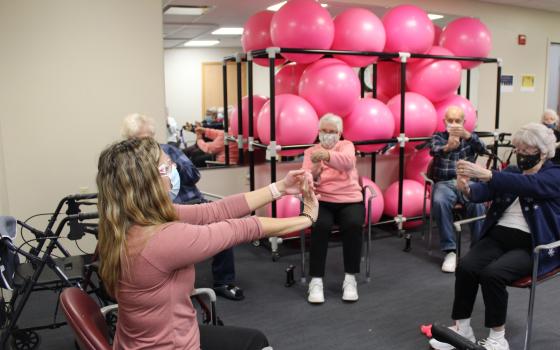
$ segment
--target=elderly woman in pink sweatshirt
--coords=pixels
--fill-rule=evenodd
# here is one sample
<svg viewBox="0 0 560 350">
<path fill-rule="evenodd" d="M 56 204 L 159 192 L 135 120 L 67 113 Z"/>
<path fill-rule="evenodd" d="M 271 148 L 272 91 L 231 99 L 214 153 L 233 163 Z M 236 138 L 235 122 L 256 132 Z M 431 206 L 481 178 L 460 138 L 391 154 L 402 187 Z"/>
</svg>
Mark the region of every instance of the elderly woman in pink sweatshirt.
<svg viewBox="0 0 560 350">
<path fill-rule="evenodd" d="M 323 284 L 322 279 L 325 272 L 325 265 L 328 247 L 328 240 L 333 224 L 338 224 L 342 233 L 345 277 L 342 286 L 343 293 L 342 300 L 349 302 L 358 301 L 357 283 L 355 277 L 360 268 L 361 239 L 362 225 L 364 221 L 365 211 L 361 189 L 359 184 L 354 145 L 351 141 L 340 140 L 343 126 L 341 118 L 333 114 L 326 114 L 319 120 L 319 137 L 320 143 L 306 150 L 304 154 L 303 169 L 311 171 L 315 182 L 316 193 L 320 195 L 318 220 L 312 230 L 310 253 L 310 273 L 311 279 L 308 292 L 308 302 L 316 304 L 324 302 Z"/>
</svg>

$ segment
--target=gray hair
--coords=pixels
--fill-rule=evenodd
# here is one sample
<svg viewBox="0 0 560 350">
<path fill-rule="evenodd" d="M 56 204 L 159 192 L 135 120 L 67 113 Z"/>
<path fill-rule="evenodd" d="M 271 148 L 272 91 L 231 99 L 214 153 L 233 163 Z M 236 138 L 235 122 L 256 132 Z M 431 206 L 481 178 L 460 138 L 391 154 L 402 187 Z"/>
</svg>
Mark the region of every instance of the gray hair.
<svg viewBox="0 0 560 350">
<path fill-rule="evenodd" d="M 546 115 L 549 115 L 553 117 L 554 118 L 554 122 L 556 123 L 559 121 L 559 117 L 557 113 L 554 109 L 546 109 L 543 113 L 541 118 L 541 122 L 544 122 L 544 119 Z"/>
<path fill-rule="evenodd" d="M 146 132 L 150 133 L 150 137 L 155 137 L 155 127 L 153 119 L 145 115 L 137 113 L 132 113 L 134 114 L 130 114 L 124 118 L 121 129 L 121 136 L 126 139 L 131 138 L 135 138 L 143 136 L 142 133 Z"/>
<path fill-rule="evenodd" d="M 320 129 L 324 122 L 325 123 L 331 123 L 335 125 L 336 125 L 338 132 L 341 133 L 343 132 L 343 125 L 342 118 L 339 116 L 335 114 L 331 113 L 327 113 L 320 118 L 319 123 L 319 127 Z"/>
<path fill-rule="evenodd" d="M 541 153 L 545 155 L 547 159 L 553 158 L 556 150 L 556 138 L 553 131 L 542 124 L 538 123 L 530 123 L 525 125 L 513 135 L 512 142 L 514 146 L 524 145 L 532 147 L 537 147 Z"/>
</svg>

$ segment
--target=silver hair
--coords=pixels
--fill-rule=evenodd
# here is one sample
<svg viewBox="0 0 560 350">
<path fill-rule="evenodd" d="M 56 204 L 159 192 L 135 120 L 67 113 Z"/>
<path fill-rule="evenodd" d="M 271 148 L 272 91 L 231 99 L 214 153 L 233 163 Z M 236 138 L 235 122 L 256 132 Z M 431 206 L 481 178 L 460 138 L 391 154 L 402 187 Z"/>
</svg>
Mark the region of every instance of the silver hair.
<svg viewBox="0 0 560 350">
<path fill-rule="evenodd" d="M 546 109 L 543 113 L 541 118 L 541 122 L 544 122 L 544 119 L 546 115 L 550 115 L 554 118 L 554 122 L 557 123 L 559 121 L 559 117 L 557 113 L 554 109 Z"/>
<path fill-rule="evenodd" d="M 320 118 L 319 123 L 319 128 L 321 128 L 322 124 L 327 122 L 332 123 L 336 126 L 339 133 L 343 133 L 343 125 L 342 118 L 339 116 L 335 114 L 331 113 L 327 113 Z"/>
<path fill-rule="evenodd" d="M 556 138 L 553 131 L 542 124 L 538 123 L 530 123 L 525 125 L 513 135 L 512 142 L 515 146 L 523 145 L 533 147 L 537 147 L 541 153 L 545 155 L 547 159 L 553 158 L 556 150 Z"/>
<path fill-rule="evenodd" d="M 148 131 L 151 135 L 148 136 L 155 137 L 155 126 L 154 121 L 152 118 L 142 114 L 137 113 L 133 113 L 126 116 L 123 121 L 121 128 L 121 136 L 126 139 L 131 138 L 135 138 L 141 136 L 141 132 Z"/>
</svg>

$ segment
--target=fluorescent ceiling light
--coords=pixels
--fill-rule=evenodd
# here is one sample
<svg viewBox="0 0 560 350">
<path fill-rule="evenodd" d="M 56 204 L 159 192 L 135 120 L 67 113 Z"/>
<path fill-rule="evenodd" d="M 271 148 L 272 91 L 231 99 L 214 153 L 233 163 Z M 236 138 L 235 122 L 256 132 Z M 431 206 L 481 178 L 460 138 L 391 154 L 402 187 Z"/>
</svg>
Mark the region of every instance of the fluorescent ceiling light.
<svg viewBox="0 0 560 350">
<path fill-rule="evenodd" d="M 205 6 L 170 6 L 165 9 L 164 12 L 165 15 L 179 15 L 194 16 L 198 16 L 202 15 L 207 12 L 209 8 Z"/>
<path fill-rule="evenodd" d="M 277 11 L 288 1 L 282 1 L 282 2 L 272 5 L 267 8 L 267 10 L 272 11 Z M 326 3 L 321 3 L 321 6 L 324 8 L 328 7 L 328 4 Z"/>
<path fill-rule="evenodd" d="M 243 28 L 239 27 L 222 27 L 218 29 L 213 31 L 211 34 L 216 35 L 241 35 L 243 32 Z"/>
<path fill-rule="evenodd" d="M 429 13 L 428 16 L 430 20 L 435 20 L 440 19 L 444 17 L 443 15 L 435 14 L 433 14 Z"/>
<path fill-rule="evenodd" d="M 190 40 L 183 45 L 186 47 L 204 47 L 213 46 L 218 44 L 221 42 L 218 40 Z"/>
</svg>

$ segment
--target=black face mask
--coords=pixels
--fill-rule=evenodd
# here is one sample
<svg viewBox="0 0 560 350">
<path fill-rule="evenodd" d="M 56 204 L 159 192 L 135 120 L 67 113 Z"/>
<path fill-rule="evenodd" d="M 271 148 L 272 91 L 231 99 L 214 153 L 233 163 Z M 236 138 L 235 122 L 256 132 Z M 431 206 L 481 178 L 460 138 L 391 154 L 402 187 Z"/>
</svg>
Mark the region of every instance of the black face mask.
<svg viewBox="0 0 560 350">
<path fill-rule="evenodd" d="M 523 155 L 518 153 L 516 154 L 517 164 L 518 168 L 522 171 L 525 171 L 530 169 L 537 165 L 540 161 L 541 159 L 541 155 L 542 154 L 538 153 L 534 155 Z"/>
</svg>

